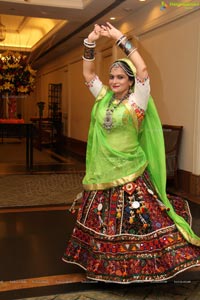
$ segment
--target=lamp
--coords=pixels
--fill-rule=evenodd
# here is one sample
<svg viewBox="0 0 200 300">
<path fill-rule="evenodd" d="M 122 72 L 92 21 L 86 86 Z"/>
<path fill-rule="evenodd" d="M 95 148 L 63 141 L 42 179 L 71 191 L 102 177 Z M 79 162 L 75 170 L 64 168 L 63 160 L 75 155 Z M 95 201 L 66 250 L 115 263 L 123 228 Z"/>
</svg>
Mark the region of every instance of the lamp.
<svg viewBox="0 0 200 300">
<path fill-rule="evenodd" d="M 1 16 L 0 19 L 0 42 L 4 41 L 6 37 L 6 29 L 5 24 L 4 26 L 1 22 Z"/>
</svg>

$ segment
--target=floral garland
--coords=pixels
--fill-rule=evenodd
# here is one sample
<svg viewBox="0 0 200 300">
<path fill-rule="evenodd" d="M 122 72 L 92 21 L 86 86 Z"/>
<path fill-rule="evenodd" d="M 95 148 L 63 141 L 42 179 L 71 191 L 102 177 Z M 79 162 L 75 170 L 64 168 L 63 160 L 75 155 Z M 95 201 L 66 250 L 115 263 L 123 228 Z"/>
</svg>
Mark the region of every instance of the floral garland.
<svg viewBox="0 0 200 300">
<path fill-rule="evenodd" d="M 18 52 L 6 51 L 0 55 L 0 93 L 6 93 L 17 95 L 22 94 L 26 95 L 27 94 L 29 95 L 34 89 L 35 78 L 36 76 L 36 71 L 32 69 L 30 65 L 27 62 L 27 56 Z"/>
</svg>

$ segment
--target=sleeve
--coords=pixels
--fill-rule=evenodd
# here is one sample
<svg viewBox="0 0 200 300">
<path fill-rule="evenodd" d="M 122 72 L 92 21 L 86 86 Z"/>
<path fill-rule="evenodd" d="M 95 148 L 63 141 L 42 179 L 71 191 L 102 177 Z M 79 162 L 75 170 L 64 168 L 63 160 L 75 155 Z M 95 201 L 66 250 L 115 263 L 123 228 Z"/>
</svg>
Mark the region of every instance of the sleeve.
<svg viewBox="0 0 200 300">
<path fill-rule="evenodd" d="M 135 104 L 140 108 L 144 110 L 146 110 L 148 102 L 148 100 L 150 96 L 150 82 L 149 77 L 142 81 L 138 78 L 136 77 L 134 92 L 130 95 L 129 99 L 129 103 L 132 105 Z"/>
<path fill-rule="evenodd" d="M 98 76 L 96 74 L 95 77 L 89 82 L 85 82 L 86 85 L 89 89 L 92 94 L 96 99 L 99 94 L 101 90 L 103 85 Z"/>
</svg>

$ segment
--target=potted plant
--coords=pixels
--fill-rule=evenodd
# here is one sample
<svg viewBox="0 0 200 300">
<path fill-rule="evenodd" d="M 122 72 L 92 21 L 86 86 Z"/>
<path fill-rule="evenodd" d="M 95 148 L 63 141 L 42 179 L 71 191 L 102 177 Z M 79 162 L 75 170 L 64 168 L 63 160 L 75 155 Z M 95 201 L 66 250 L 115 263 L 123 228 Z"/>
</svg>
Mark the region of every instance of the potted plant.
<svg viewBox="0 0 200 300">
<path fill-rule="evenodd" d="M 39 111 L 39 117 L 42 118 L 43 117 L 43 113 L 45 105 L 45 102 L 43 101 L 39 101 L 41 102 L 37 102 L 37 104 Z"/>
</svg>

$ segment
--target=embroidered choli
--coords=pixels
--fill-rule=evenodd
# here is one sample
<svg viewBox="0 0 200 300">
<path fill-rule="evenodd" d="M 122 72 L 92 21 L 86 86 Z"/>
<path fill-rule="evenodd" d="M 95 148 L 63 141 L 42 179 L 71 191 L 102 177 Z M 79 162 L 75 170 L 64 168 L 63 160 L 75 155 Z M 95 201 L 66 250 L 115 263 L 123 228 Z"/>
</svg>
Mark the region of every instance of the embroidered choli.
<svg viewBox="0 0 200 300">
<path fill-rule="evenodd" d="M 144 116 L 148 101 L 150 91 L 149 78 L 142 82 L 137 79 L 134 88 L 134 92 L 129 95 L 128 99 L 123 101 L 113 112 L 112 116 L 113 122 L 113 128 L 109 131 L 103 127 L 103 124 L 108 104 L 113 95 L 113 92 L 103 85 L 97 76 L 88 85 L 90 90 L 96 99 L 91 116 L 91 123 L 88 138 L 86 162 L 86 175 L 83 180 L 83 185 L 85 190 L 91 190 L 106 189 L 115 186 L 121 185 L 135 179 L 143 173 L 148 163 L 145 154 L 138 141 L 139 126 Z"/>
</svg>

